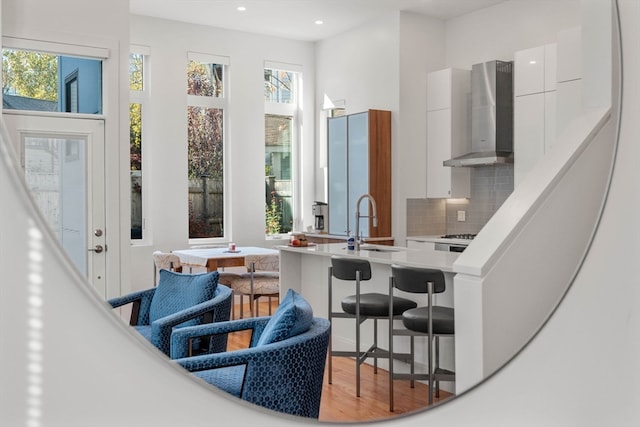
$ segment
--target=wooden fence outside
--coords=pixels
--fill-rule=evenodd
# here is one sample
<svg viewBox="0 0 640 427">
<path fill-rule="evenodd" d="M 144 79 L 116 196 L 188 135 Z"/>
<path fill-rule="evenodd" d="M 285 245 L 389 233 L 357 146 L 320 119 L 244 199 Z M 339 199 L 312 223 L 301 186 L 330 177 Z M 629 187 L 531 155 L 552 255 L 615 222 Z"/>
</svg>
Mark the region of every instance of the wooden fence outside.
<svg viewBox="0 0 640 427">
<path fill-rule="evenodd" d="M 188 193 L 189 221 L 189 238 L 197 238 L 220 237 L 224 236 L 224 182 L 219 179 L 202 177 L 189 179 Z M 281 214 L 281 234 L 291 231 L 293 226 L 292 209 L 292 185 L 291 180 L 277 180 L 273 177 L 266 177 L 265 184 L 266 195 L 265 207 L 272 193 L 277 199 Z M 132 173 L 131 180 L 131 190 L 132 194 L 131 207 L 132 230 L 142 230 L 142 208 L 141 175 Z"/>
</svg>

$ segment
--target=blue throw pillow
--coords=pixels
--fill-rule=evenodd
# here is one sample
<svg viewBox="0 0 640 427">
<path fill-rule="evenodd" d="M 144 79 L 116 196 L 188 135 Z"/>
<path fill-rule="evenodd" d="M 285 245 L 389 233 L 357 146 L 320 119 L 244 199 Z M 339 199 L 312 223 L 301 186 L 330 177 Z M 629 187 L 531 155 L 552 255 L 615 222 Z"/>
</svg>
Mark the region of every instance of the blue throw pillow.
<svg viewBox="0 0 640 427">
<path fill-rule="evenodd" d="M 160 270 L 160 279 L 151 302 L 149 312 L 149 318 L 150 324 L 161 318 L 175 313 L 209 300 L 213 298 L 218 282 L 219 272 L 212 272 L 204 274 L 190 274 L 178 273 L 167 270 Z"/>
<path fill-rule="evenodd" d="M 310 328 L 313 317 L 313 312 L 309 303 L 299 294 L 290 288 L 281 302 L 278 308 L 267 324 L 258 341 L 257 346 L 269 344 L 284 340 L 305 332 Z"/>
</svg>

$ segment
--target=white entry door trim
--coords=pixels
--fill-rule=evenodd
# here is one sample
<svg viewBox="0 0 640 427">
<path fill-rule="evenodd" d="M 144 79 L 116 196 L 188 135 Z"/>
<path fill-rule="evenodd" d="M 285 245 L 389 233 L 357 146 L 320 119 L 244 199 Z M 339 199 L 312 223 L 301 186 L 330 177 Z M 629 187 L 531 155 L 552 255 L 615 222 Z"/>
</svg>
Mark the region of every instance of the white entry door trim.
<svg viewBox="0 0 640 427">
<path fill-rule="evenodd" d="M 46 211 L 45 205 L 54 206 L 48 216 L 56 218 L 50 224 L 72 262 L 88 280 L 101 298 L 107 298 L 106 269 L 109 252 L 106 244 L 105 213 L 105 139 L 104 119 L 99 118 L 80 118 L 44 116 L 29 114 L 3 114 L 9 135 L 20 158 L 31 187 L 35 190 L 46 185 L 50 187 L 50 197 L 41 197 L 39 202 Z"/>
</svg>

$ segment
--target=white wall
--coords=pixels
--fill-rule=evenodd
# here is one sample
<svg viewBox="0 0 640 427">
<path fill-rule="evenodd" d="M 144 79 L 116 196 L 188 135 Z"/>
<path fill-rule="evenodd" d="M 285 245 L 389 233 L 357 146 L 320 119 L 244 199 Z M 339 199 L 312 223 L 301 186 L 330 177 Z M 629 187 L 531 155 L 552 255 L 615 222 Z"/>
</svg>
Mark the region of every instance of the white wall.
<svg viewBox="0 0 640 427">
<path fill-rule="evenodd" d="M 333 99 L 345 99 L 348 114 L 371 108 L 391 109 L 393 118 L 392 127 L 392 192 L 392 233 L 397 242 L 404 242 L 406 235 L 406 199 L 426 197 L 426 76 L 428 72 L 448 67 L 470 69 L 472 64 L 493 59 L 512 60 L 515 51 L 554 41 L 559 30 L 576 26 L 580 20 L 580 0 L 550 0 L 532 1 L 512 0 L 486 9 L 444 22 L 436 19 L 405 12 L 383 18 L 317 44 L 317 73 L 316 96 L 321 97 L 325 92 Z M 316 182 L 316 196 L 323 197 L 324 182 Z"/>
<path fill-rule="evenodd" d="M 131 43 L 150 47 L 150 82 L 151 94 L 149 119 L 145 124 L 145 149 L 143 156 L 149 156 L 148 170 L 144 171 L 145 189 L 150 195 L 147 213 L 149 220 L 150 245 L 135 246 L 131 247 L 132 267 L 132 289 L 144 289 L 152 283 L 152 270 L 151 253 L 155 250 L 166 251 L 188 247 L 186 111 L 186 57 L 188 51 L 229 56 L 229 105 L 225 113 L 228 120 L 224 129 L 226 141 L 225 170 L 230 205 L 225 225 L 228 240 L 241 245 L 270 246 L 278 242 L 264 240 L 264 123 L 263 72 L 265 60 L 302 65 L 304 98 L 302 132 L 302 203 L 305 225 L 312 225 L 311 209 L 314 180 L 313 166 L 315 159 L 312 147 L 314 142 L 313 125 L 315 64 L 313 44 L 247 33 L 139 16 L 131 16 Z"/>
<path fill-rule="evenodd" d="M 392 114 L 392 142 L 397 139 L 399 124 L 399 28 L 400 14 L 391 14 L 342 34 L 316 43 L 316 97 L 321 100 L 325 93 L 334 101 L 344 102 L 347 114 L 358 113 L 371 109 L 390 110 Z M 325 201 L 326 182 L 323 175 L 318 174 L 320 181 L 316 183 L 316 200 Z M 317 139 L 326 138 L 322 128 L 326 128 L 326 121 L 320 119 L 325 116 L 319 113 L 316 133 Z M 396 223 L 396 211 L 392 208 L 392 228 Z M 396 147 L 392 143 L 392 156 L 395 156 Z M 319 170 L 323 167 L 320 163 Z"/>
<path fill-rule="evenodd" d="M 400 103 L 397 132 L 393 141 L 393 171 L 397 171 L 393 176 L 392 190 L 393 212 L 393 235 L 398 245 L 404 245 L 407 229 L 407 198 L 426 198 L 426 163 L 427 159 L 426 136 L 427 131 L 426 120 L 427 110 L 426 106 L 427 80 L 427 73 L 445 68 L 445 23 L 440 20 L 413 13 L 401 13 L 400 18 L 400 46 L 399 77 Z"/>
<path fill-rule="evenodd" d="M 403 242 L 406 231 L 406 198 L 426 195 L 426 146 L 424 142 L 426 138 L 426 73 L 444 67 L 444 22 L 417 14 L 403 12 L 384 17 L 348 32 L 317 43 L 317 71 L 316 96 L 320 97 L 326 93 L 332 100 L 344 100 L 348 114 L 374 109 L 390 110 L 392 114 L 392 234 L 398 242 Z M 319 197 L 324 193 L 324 182 L 317 183 Z M 318 123 L 321 128 L 326 123 Z"/>
<path fill-rule="evenodd" d="M 144 153 L 150 160 L 146 176 L 150 198 L 148 225 L 151 235 L 150 245 L 131 247 L 131 287 L 123 286 L 123 291 L 145 287 L 151 280 L 151 251 L 187 247 L 186 180 L 174 178 L 186 175 L 186 158 L 186 146 L 175 142 L 185 140 L 185 124 L 184 67 L 175 58 L 184 57 L 189 50 L 229 56 L 231 61 L 231 99 L 228 128 L 227 179 L 231 181 L 230 239 L 240 244 L 270 245 L 275 242 L 263 240 L 262 156 L 246 157 L 247 152 L 261 153 L 263 104 L 254 94 L 262 88 L 261 71 L 264 59 L 300 64 L 304 67 L 305 95 L 302 163 L 303 229 L 312 224 L 310 206 L 314 200 L 324 200 L 325 176 L 321 154 L 316 152 L 324 123 L 313 123 L 320 114 L 317 109 L 325 93 L 335 100 L 344 100 L 348 114 L 372 108 L 392 110 L 393 148 L 392 152 L 393 182 L 392 233 L 398 242 L 403 242 L 406 234 L 406 199 L 424 197 L 426 192 L 426 73 L 449 66 L 468 68 L 474 63 L 494 58 L 511 59 L 515 50 L 554 41 L 557 30 L 577 25 L 580 16 L 577 1 L 542 1 L 538 7 L 530 7 L 528 2 L 512 1 L 447 22 L 409 13 L 399 13 L 383 17 L 341 35 L 313 44 L 137 16 L 132 17 L 131 42 L 151 47 L 152 127 L 144 130 L 153 141 Z M 503 37 L 493 32 L 505 22 L 525 29 Z M 484 26 L 491 30 L 476 33 L 476 29 Z"/>
<path fill-rule="evenodd" d="M 383 109 L 397 111 L 398 103 L 399 14 L 391 14 L 345 33 L 316 43 L 316 94 L 320 97 L 325 92 L 332 100 L 345 100 L 347 114 L 362 112 L 371 109 Z"/>
<path fill-rule="evenodd" d="M 116 0 L 109 4 L 95 1 L 63 0 L 44 2 L 37 0 L 2 0 L 2 35 L 38 41 L 47 41 L 64 44 L 104 48 L 108 50 L 110 56 L 103 69 L 104 91 L 103 96 L 105 123 L 105 140 L 110 149 L 105 152 L 105 202 L 106 208 L 105 241 L 108 248 L 106 277 L 107 281 L 106 291 L 108 297 L 120 295 L 121 283 L 129 281 L 129 235 L 128 229 L 129 199 L 120 199 L 120 194 L 129 192 L 128 169 L 128 129 L 120 123 L 128 123 L 128 109 L 121 106 L 128 98 L 128 88 L 119 83 L 128 79 L 127 63 L 128 59 L 129 19 L 128 0 Z M 127 181 L 121 179 L 126 173 Z"/>
<path fill-rule="evenodd" d="M 447 67 L 469 69 L 473 64 L 495 59 L 508 61 L 512 60 L 516 51 L 542 45 L 556 41 L 556 32 L 580 25 L 580 0 L 510 0 L 502 3 L 447 21 L 446 36 Z"/>
</svg>

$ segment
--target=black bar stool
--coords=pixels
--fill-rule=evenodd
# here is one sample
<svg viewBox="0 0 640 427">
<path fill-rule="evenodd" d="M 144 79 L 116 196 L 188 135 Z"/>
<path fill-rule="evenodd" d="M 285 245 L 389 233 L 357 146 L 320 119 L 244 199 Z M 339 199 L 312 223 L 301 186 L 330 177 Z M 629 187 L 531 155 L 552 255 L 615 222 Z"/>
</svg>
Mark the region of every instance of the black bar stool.
<svg viewBox="0 0 640 427">
<path fill-rule="evenodd" d="M 390 298 L 387 294 L 377 293 L 361 293 L 360 282 L 372 279 L 370 263 L 366 260 L 340 256 L 332 256 L 328 273 L 328 308 L 329 320 L 333 323 L 333 318 L 350 318 L 356 320 L 356 351 L 333 351 L 331 336 L 329 340 L 329 358 L 328 375 L 329 383 L 332 384 L 332 356 L 356 358 L 356 395 L 360 398 L 360 366 L 367 358 L 374 357 L 374 372 L 377 373 L 377 358 L 389 358 L 389 352 L 378 347 L 377 340 L 378 329 L 377 324 L 378 318 L 387 320 L 392 306 L 392 312 L 398 316 L 406 310 L 417 307 L 415 302 L 407 299 L 398 297 Z M 346 297 L 341 301 L 342 312 L 332 310 L 332 277 L 347 281 L 355 281 L 356 293 Z M 374 319 L 374 330 L 373 345 L 365 351 L 360 350 L 360 325 L 369 318 Z"/>
<path fill-rule="evenodd" d="M 389 282 L 389 301 L 394 297 L 394 288 L 404 292 L 426 294 L 427 298 L 426 305 L 407 310 L 401 316 L 403 325 L 407 329 L 397 329 L 393 327 L 393 313 L 389 312 L 390 321 L 389 334 L 389 351 L 390 355 L 389 372 L 389 389 L 390 411 L 394 411 L 393 392 L 393 379 L 410 379 L 412 388 L 415 380 L 428 380 L 429 386 L 428 403 L 433 404 L 434 384 L 436 391 L 436 397 L 439 397 L 439 381 L 455 381 L 455 372 L 439 368 L 439 337 L 454 337 L 454 308 L 433 305 L 433 294 L 445 292 L 445 279 L 442 270 L 391 265 L 392 272 Z M 393 346 L 393 336 L 410 336 L 410 353 L 408 354 L 410 363 L 410 374 L 394 373 L 393 358 L 403 359 L 407 354 L 394 353 Z M 415 373 L 414 336 L 427 336 L 428 346 L 428 373 Z M 434 337 L 435 339 L 435 355 L 433 350 Z M 433 364 L 434 355 L 435 359 L 435 368 Z"/>
</svg>

